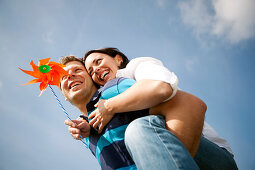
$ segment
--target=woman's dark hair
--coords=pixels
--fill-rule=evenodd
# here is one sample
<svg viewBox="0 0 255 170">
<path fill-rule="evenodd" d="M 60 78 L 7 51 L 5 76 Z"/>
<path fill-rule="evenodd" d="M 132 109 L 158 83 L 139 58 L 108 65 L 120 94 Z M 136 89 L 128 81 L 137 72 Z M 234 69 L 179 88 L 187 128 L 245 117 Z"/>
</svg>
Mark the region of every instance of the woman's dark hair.
<svg viewBox="0 0 255 170">
<path fill-rule="evenodd" d="M 103 48 L 92 50 L 89 51 L 85 53 L 83 60 L 84 64 L 86 59 L 90 54 L 95 53 L 101 53 L 106 54 L 112 57 L 113 58 L 118 54 L 122 57 L 123 61 L 119 67 L 120 69 L 125 68 L 129 61 L 127 57 L 120 51 L 116 48 L 109 47 L 107 48 Z"/>
</svg>

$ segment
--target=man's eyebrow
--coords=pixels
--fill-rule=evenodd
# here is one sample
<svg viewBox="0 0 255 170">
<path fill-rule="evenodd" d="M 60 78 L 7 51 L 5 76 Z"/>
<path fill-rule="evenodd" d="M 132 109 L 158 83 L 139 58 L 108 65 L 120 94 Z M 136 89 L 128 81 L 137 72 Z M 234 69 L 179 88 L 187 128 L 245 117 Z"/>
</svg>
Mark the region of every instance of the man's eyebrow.
<svg viewBox="0 0 255 170">
<path fill-rule="evenodd" d="M 82 67 L 80 66 L 74 66 L 73 69 L 75 70 L 76 69 L 80 69 Z"/>
</svg>

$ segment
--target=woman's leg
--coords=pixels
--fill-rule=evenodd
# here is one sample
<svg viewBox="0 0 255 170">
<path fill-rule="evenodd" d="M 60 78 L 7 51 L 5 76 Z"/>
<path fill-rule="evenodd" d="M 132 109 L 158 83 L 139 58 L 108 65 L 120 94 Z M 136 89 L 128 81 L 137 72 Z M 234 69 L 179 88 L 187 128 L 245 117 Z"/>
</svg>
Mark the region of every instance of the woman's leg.
<svg viewBox="0 0 255 170">
<path fill-rule="evenodd" d="M 199 169 L 196 163 L 184 145 L 179 141 L 177 137 L 166 129 L 165 124 L 165 119 L 161 116 L 148 116 L 137 119 L 130 123 L 126 130 L 125 135 L 125 142 L 126 146 L 138 169 L 154 170 L 157 169 L 162 170 L 177 169 L 175 170 L 184 169 L 188 169 L 190 170 L 195 169 Z"/>
<path fill-rule="evenodd" d="M 201 100 L 193 95 L 182 91 L 178 91 L 176 95 L 172 99 L 150 109 L 150 114 L 159 114 L 164 116 L 166 120 L 166 128 L 171 132 L 177 136 L 179 140 L 183 143 L 191 154 L 193 157 L 196 154 L 199 144 L 203 127 L 205 113 L 206 111 L 206 104 Z"/>
<path fill-rule="evenodd" d="M 135 120 L 131 122 L 127 129 L 125 133 L 125 142 L 126 146 L 138 169 L 154 170 L 155 169 L 163 170 L 174 169 L 186 169 L 190 170 L 194 169 L 211 170 L 234 170 L 238 169 L 232 155 L 226 150 L 211 142 L 202 136 L 198 150 L 195 159 L 191 156 L 183 144 L 170 132 L 165 128 L 165 119 L 161 116 L 147 116 Z"/>
<path fill-rule="evenodd" d="M 194 158 L 196 162 L 201 170 L 236 170 L 238 169 L 234 159 L 231 153 L 230 153 L 225 149 L 220 147 L 207 139 L 203 137 L 202 136 L 200 143 L 196 156 Z"/>
</svg>

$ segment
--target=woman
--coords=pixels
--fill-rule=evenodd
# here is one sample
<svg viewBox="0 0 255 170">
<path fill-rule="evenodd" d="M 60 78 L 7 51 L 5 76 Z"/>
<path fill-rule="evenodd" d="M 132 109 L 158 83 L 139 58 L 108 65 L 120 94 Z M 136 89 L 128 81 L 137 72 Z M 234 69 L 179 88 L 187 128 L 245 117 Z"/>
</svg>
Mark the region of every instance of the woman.
<svg viewBox="0 0 255 170">
<path fill-rule="evenodd" d="M 116 78 L 116 74 L 124 77 L 136 79 L 137 83 L 121 94 L 108 100 L 102 100 L 97 104 L 98 109 L 91 114 L 89 118 L 96 117 L 91 120 L 90 124 L 96 127 L 100 124 L 99 129 L 100 132 L 106 124 L 111 120 L 115 113 L 117 113 L 150 108 L 150 114 L 159 114 L 164 116 L 166 120 L 166 126 L 168 130 L 175 134 L 186 147 L 188 149 L 192 156 L 194 156 L 197 150 L 199 143 L 203 126 L 204 114 L 206 110 L 206 106 L 204 102 L 192 95 L 182 91 L 177 91 L 178 80 L 175 74 L 166 69 L 160 61 L 150 57 L 133 59 L 128 65 L 128 60 L 126 56 L 115 48 L 104 48 L 106 49 L 91 50 L 86 53 L 84 59 L 85 66 L 95 83 L 101 86 L 105 85 L 109 81 Z M 191 100 L 196 101 L 198 107 L 195 107 L 188 102 Z"/>
</svg>

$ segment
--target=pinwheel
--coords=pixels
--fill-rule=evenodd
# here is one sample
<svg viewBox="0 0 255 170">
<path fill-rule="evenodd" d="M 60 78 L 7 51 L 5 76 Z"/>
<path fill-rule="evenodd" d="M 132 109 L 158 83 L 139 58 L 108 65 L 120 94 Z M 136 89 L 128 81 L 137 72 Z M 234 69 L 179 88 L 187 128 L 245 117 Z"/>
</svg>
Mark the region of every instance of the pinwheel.
<svg viewBox="0 0 255 170">
<path fill-rule="evenodd" d="M 40 90 L 41 92 L 39 96 L 41 96 L 44 91 L 46 90 L 47 86 L 49 86 L 59 105 L 68 118 L 68 119 L 72 121 L 69 115 L 66 111 L 59 99 L 58 97 L 51 86 L 51 85 L 55 85 L 59 87 L 61 79 L 64 76 L 69 76 L 69 74 L 62 68 L 66 66 L 52 61 L 48 61 L 50 60 L 50 58 L 46 58 L 46 59 L 39 60 L 38 66 L 34 64 L 33 60 L 31 60 L 30 64 L 33 70 L 33 71 L 24 70 L 20 68 L 19 69 L 25 73 L 36 78 L 23 85 L 26 85 L 40 82 Z M 88 148 L 82 137 L 80 136 L 82 142 L 85 144 L 86 148 Z"/>
<path fill-rule="evenodd" d="M 25 85 L 42 82 L 40 84 L 40 89 L 41 91 L 40 95 L 44 92 L 48 85 L 55 85 L 59 86 L 61 77 L 69 74 L 63 69 L 64 65 L 52 61 L 48 61 L 51 59 L 50 58 L 46 58 L 46 59 L 39 60 L 38 66 L 36 66 L 32 60 L 31 60 L 30 64 L 33 70 L 33 71 L 24 70 L 20 68 L 19 69 L 21 70 L 25 73 L 30 75 L 36 78 L 37 79 L 32 80 L 25 84 L 23 85 Z"/>
</svg>

